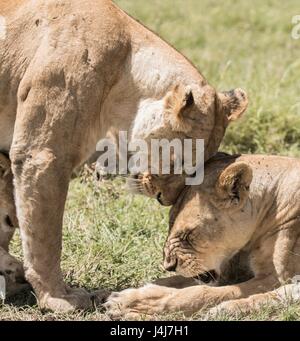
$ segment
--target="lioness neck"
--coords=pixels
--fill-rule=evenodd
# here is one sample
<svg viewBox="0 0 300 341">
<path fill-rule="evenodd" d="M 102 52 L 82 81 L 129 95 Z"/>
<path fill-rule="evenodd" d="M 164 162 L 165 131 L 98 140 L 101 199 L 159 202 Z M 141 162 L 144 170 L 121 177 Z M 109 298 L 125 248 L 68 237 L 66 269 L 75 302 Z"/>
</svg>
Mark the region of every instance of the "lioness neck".
<svg viewBox="0 0 300 341">
<path fill-rule="evenodd" d="M 160 121 L 160 117 L 161 112 L 159 109 L 163 105 L 162 100 L 166 93 L 176 85 L 190 86 L 197 94 L 207 83 L 207 81 L 191 62 L 186 59 L 183 55 L 150 30 L 135 20 L 126 13 L 118 8 L 126 26 L 130 37 L 130 51 L 127 57 L 124 69 L 117 83 L 111 88 L 109 103 L 106 103 L 107 112 L 114 112 L 113 106 L 129 120 L 119 120 L 114 116 L 114 120 L 109 120 L 104 128 L 105 131 L 130 130 L 142 119 L 146 127 L 147 112 L 151 111 L 151 106 L 156 112 L 156 120 Z"/>
</svg>

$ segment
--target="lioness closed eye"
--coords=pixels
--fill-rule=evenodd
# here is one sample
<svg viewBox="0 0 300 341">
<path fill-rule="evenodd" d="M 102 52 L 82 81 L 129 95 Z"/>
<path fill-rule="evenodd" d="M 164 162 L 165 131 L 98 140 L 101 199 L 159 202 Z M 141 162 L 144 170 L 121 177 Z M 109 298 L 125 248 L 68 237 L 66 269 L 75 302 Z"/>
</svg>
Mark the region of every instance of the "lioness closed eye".
<svg viewBox="0 0 300 341">
<path fill-rule="evenodd" d="M 204 183 L 199 186 L 185 187 L 170 213 L 170 230 L 164 249 L 164 267 L 168 270 L 175 271 L 189 280 L 194 279 L 194 285 L 180 289 L 171 288 L 166 286 L 151 285 L 138 289 L 130 289 L 111 295 L 106 304 L 109 313 L 114 317 L 135 317 L 140 314 L 152 315 L 157 313 L 181 311 L 187 314 L 195 313 L 201 309 L 216 306 L 212 311 L 225 310 L 231 312 L 248 311 L 259 307 L 267 302 L 280 300 L 292 295 L 294 299 L 300 299 L 300 290 L 297 284 L 287 284 L 295 275 L 300 274 L 299 256 L 300 252 L 300 179 L 299 171 L 300 160 L 274 156 L 247 155 L 241 156 L 217 156 L 206 164 Z"/>
</svg>

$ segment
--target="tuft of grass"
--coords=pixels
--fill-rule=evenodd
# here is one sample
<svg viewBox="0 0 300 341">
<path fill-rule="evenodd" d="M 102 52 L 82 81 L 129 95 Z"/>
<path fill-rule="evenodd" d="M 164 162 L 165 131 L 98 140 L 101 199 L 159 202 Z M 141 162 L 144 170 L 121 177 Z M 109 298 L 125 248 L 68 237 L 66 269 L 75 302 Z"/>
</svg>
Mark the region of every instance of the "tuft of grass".
<svg viewBox="0 0 300 341">
<path fill-rule="evenodd" d="M 300 42 L 291 38 L 291 18 L 299 13 L 299 0 L 288 0 L 281 2 L 276 0 L 254 1 L 232 0 L 223 1 L 211 0 L 151 0 L 115 0 L 121 7 L 160 35 L 191 59 L 212 85 L 221 91 L 241 87 L 247 91 L 250 101 L 249 108 L 243 118 L 229 128 L 222 145 L 222 150 L 235 153 L 270 153 L 296 156 L 300 156 L 300 80 L 297 72 L 300 66 L 299 48 Z M 122 180 L 109 181 L 99 186 L 92 182 L 75 179 L 71 184 L 66 209 L 64 224 L 62 265 L 66 281 L 71 285 L 84 287 L 90 290 L 101 288 L 116 290 L 141 284 L 164 275 L 161 265 L 162 259 L 162 246 L 168 230 L 168 209 L 160 206 L 153 200 L 138 196 L 134 197 L 126 192 Z M 62 315 L 49 313 L 41 315 L 32 293 L 26 291 L 0 307 L 0 320 L 105 320 L 109 318 L 99 311 Z M 300 307 L 295 303 L 275 307 L 267 306 L 250 315 L 226 316 L 218 316 L 214 319 L 230 320 L 300 320 Z M 17 234 L 11 247 L 14 254 L 21 258 L 20 238 Z M 182 313 L 158 317 L 158 319 L 183 319 Z M 201 312 L 188 319 L 204 319 L 206 315 Z"/>
</svg>

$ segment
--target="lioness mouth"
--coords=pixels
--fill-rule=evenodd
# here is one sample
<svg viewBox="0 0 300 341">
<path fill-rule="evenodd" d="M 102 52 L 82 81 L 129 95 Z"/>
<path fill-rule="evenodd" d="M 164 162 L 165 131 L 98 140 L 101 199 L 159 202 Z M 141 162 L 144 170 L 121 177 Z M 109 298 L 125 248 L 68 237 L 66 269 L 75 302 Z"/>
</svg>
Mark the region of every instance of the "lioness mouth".
<svg viewBox="0 0 300 341">
<path fill-rule="evenodd" d="M 215 270 L 211 270 L 206 272 L 205 272 L 193 277 L 194 279 L 199 280 L 202 282 L 207 283 L 211 283 L 209 282 L 216 281 L 218 279 L 218 275 Z"/>
</svg>

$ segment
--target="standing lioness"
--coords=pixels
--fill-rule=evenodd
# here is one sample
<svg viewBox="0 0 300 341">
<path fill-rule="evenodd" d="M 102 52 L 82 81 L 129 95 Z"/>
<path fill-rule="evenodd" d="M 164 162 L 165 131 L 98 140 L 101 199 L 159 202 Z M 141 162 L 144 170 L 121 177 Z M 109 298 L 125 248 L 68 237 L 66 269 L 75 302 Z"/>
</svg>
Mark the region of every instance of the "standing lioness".
<svg viewBox="0 0 300 341">
<path fill-rule="evenodd" d="M 108 0 L 0 0 L 0 9 L 2 31 L 0 41 L 0 150 L 9 151 L 14 175 L 16 205 L 24 252 L 26 277 L 33 286 L 41 307 L 56 310 L 66 311 L 78 308 L 85 308 L 91 305 L 89 295 L 84 291 L 72 289 L 64 284 L 60 266 L 63 212 L 70 177 L 73 169 L 84 161 L 94 152 L 97 141 L 111 132 L 128 131 L 131 139 L 142 138 L 148 140 L 153 137 L 175 138 L 205 138 L 205 158 L 209 157 L 216 152 L 229 121 L 237 118 L 247 107 L 247 97 L 241 89 L 218 94 L 188 60 L 161 39 L 131 18 Z"/>
<path fill-rule="evenodd" d="M 134 317 L 140 314 L 152 315 L 158 313 L 180 311 L 189 314 L 224 302 L 217 308 L 231 312 L 248 311 L 268 302 L 285 298 L 291 296 L 295 299 L 300 299 L 300 286 L 291 284 L 274 291 L 273 290 L 288 282 L 296 275 L 300 275 L 300 160 L 284 157 L 255 155 L 233 156 L 218 155 L 207 163 L 205 170 L 205 181 L 199 186 L 186 187 L 170 213 L 170 230 L 164 249 L 164 266 L 167 270 L 174 271 L 187 278 L 186 282 L 192 286 L 181 289 L 170 288 L 163 286 L 151 285 L 138 289 L 131 289 L 111 295 L 106 305 L 111 315 L 115 317 L 125 316 Z M 197 285 L 196 281 L 211 283 L 215 286 Z M 179 286 L 184 286 L 182 278 Z"/>
</svg>

